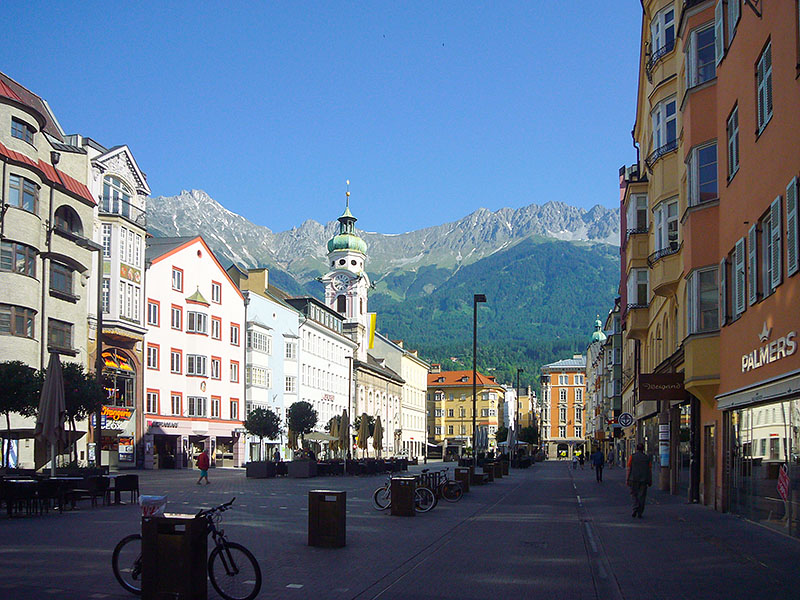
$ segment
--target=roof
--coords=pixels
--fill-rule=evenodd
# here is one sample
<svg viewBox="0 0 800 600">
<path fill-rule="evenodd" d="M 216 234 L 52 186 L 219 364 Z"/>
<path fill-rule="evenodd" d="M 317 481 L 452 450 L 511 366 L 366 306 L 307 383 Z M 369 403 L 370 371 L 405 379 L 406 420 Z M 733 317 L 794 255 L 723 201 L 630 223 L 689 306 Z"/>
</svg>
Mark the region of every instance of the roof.
<svg viewBox="0 0 800 600">
<path fill-rule="evenodd" d="M 148 238 L 147 243 L 145 257 L 148 262 L 152 262 L 160 258 L 165 255 L 174 251 L 201 236 L 182 236 L 180 237 L 170 237 L 160 238 L 158 237 Z"/>
<path fill-rule="evenodd" d="M 0 154 L 10 160 L 18 163 L 23 164 L 36 170 L 51 184 L 58 188 L 71 194 L 79 199 L 84 200 L 94 206 L 96 202 L 87 186 L 48 163 L 40 159 L 37 162 L 23 154 L 10 149 L 0 143 Z"/>
<path fill-rule="evenodd" d="M 20 103 L 37 112 L 41 120 L 40 124 L 42 131 L 46 132 L 60 141 L 64 141 L 64 134 L 46 102 L 40 97 L 6 75 L 0 71 L 0 95 Z"/>
<path fill-rule="evenodd" d="M 374 357 L 368 353 L 366 363 L 359 360 L 354 360 L 354 369 L 365 369 L 376 373 L 401 385 L 405 383 L 404 379 L 392 369 L 382 364 Z"/>
<path fill-rule="evenodd" d="M 466 385 L 472 385 L 472 370 L 466 370 L 464 371 L 442 371 L 438 373 L 428 373 L 428 387 L 437 386 L 457 386 L 462 387 Z M 476 385 L 483 386 L 492 386 L 501 387 L 494 379 L 477 372 L 476 377 Z"/>
<path fill-rule="evenodd" d="M 542 366 L 542 370 L 554 370 L 576 368 L 584 369 L 586 366 L 586 356 L 582 356 L 579 358 L 571 358 L 562 360 Z"/>
</svg>

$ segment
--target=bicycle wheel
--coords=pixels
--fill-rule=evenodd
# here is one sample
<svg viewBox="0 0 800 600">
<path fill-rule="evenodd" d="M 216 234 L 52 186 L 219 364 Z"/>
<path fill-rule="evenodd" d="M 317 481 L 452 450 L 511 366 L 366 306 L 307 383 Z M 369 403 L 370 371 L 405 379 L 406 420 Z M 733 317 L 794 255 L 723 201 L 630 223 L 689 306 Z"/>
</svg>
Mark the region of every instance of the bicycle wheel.
<svg viewBox="0 0 800 600">
<path fill-rule="evenodd" d="M 386 485 L 375 490 L 372 500 L 376 510 L 385 510 L 391 506 L 391 495 L 390 486 Z"/>
<path fill-rule="evenodd" d="M 112 567 L 115 577 L 123 588 L 132 593 L 137 595 L 141 595 L 141 534 L 132 534 L 122 539 L 115 547 L 112 558 Z"/>
<path fill-rule="evenodd" d="M 437 501 L 434 493 L 428 487 L 418 487 L 415 491 L 415 511 L 423 513 L 430 511 L 436 505 Z"/>
<path fill-rule="evenodd" d="M 225 544 L 215 547 L 209 556 L 208 569 L 210 580 L 215 590 L 226 600 L 253 600 L 260 591 L 262 583 L 262 577 L 260 568 L 255 558 L 250 551 L 240 544 L 232 542 L 225 542 Z"/>
<path fill-rule="evenodd" d="M 441 488 L 441 495 L 443 499 L 449 502 L 457 502 L 463 497 L 463 489 L 461 483 L 456 481 L 446 481 Z"/>
</svg>

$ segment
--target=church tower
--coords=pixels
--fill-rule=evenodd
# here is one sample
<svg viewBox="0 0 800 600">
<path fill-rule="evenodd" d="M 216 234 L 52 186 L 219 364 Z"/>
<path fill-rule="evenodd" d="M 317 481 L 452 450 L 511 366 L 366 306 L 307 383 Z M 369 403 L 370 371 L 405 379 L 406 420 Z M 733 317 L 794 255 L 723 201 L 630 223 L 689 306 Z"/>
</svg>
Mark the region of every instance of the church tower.
<svg viewBox="0 0 800 600">
<path fill-rule="evenodd" d="M 356 359 L 367 362 L 367 337 L 369 330 L 369 318 L 367 310 L 367 294 L 371 284 L 365 269 L 367 245 L 356 233 L 355 228 L 356 219 L 349 210 L 349 180 L 346 195 L 346 207 L 344 212 L 339 218 L 339 232 L 327 243 L 329 271 L 321 280 L 325 287 L 325 304 L 343 316 L 345 333 L 359 345 L 356 354 Z"/>
</svg>

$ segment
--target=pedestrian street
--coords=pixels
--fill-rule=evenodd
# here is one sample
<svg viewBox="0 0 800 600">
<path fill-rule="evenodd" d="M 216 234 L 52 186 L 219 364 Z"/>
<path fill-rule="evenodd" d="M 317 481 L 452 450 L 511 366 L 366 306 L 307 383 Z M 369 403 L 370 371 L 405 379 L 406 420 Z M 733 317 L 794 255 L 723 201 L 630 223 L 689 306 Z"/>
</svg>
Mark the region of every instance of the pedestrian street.
<svg viewBox="0 0 800 600">
<path fill-rule="evenodd" d="M 547 461 L 525 470 L 511 469 L 510 474 L 487 485 L 472 487 L 459 503 L 440 502 L 430 513 L 401 518 L 372 508 L 371 492 L 385 481 L 384 476 L 246 479 L 242 470 L 211 469 L 209 485 L 196 485 L 197 471 L 139 471 L 141 494 L 167 494 L 169 512 L 191 512 L 236 498 L 234 509 L 226 512 L 222 524 L 229 539 L 249 547 L 260 564 L 264 579 L 260 599 L 409 599 L 548 598 L 605 599 L 797 597 L 796 558 L 800 552 L 797 541 L 738 518 L 693 505 L 650 488 L 642 520 L 632 518 L 623 469 L 606 469 L 600 484 L 589 466 L 574 470 L 568 461 Z M 28 599 L 57 598 L 132 599 L 117 583 L 111 571 L 111 553 L 117 541 L 139 527 L 138 505 L 91 507 L 83 502 L 76 511 L 0 519 L 0 598 Z M 347 545 L 343 548 L 312 548 L 307 545 L 308 491 L 315 489 L 344 490 L 347 494 Z M 218 597 L 209 585 L 209 599 Z M 409 469 L 419 473 L 423 464 Z"/>
</svg>

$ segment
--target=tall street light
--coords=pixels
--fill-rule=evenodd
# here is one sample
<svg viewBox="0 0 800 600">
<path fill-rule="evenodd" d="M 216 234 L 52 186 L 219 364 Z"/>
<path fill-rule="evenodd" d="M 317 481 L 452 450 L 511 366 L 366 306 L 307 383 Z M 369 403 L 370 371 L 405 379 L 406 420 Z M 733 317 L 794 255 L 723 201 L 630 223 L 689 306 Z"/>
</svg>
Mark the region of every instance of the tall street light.
<svg viewBox="0 0 800 600">
<path fill-rule="evenodd" d="M 473 375 L 472 379 L 473 387 L 473 409 L 472 418 L 473 432 L 472 436 L 473 458 L 473 466 L 477 468 L 477 439 L 476 416 L 477 405 L 476 398 L 477 391 L 476 378 L 477 333 L 477 303 L 486 303 L 486 296 L 483 294 L 474 294 L 473 299 Z"/>
<path fill-rule="evenodd" d="M 521 368 L 517 368 L 517 392 L 515 412 L 514 419 L 514 447 L 512 453 L 512 455 L 508 458 L 513 459 L 513 457 L 516 452 L 517 444 L 519 437 L 519 418 L 518 418 L 520 406 L 520 374 L 525 370 Z"/>
</svg>

